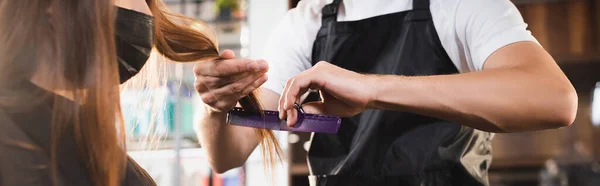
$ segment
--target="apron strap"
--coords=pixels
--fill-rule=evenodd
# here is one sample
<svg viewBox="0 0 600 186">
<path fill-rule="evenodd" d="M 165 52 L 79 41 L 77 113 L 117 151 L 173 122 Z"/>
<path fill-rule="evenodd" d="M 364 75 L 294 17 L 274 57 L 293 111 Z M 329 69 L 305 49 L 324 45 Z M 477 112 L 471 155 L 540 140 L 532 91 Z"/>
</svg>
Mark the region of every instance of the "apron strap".
<svg viewBox="0 0 600 186">
<path fill-rule="evenodd" d="M 339 8 L 339 4 L 340 4 L 342 0 L 335 0 L 330 4 L 326 5 L 322 10 L 322 18 L 324 19 L 328 18 L 332 16 L 337 16 Z M 429 10 L 430 4 L 430 0 L 413 0 L 413 10 Z"/>
<path fill-rule="evenodd" d="M 322 17 L 323 19 L 334 16 L 337 17 L 338 10 L 339 8 L 339 4 L 340 4 L 342 0 L 335 0 L 330 4 L 326 5 L 322 10 Z"/>
<path fill-rule="evenodd" d="M 337 14 L 339 7 L 341 1 L 342 3 L 342 0 L 332 0 L 334 1 L 330 4 L 324 6 L 322 11 L 323 15 L 323 18 L 333 16 L 337 16 Z"/>
<path fill-rule="evenodd" d="M 322 23 L 326 28 L 327 26 L 327 40 L 325 48 L 325 52 L 324 58 L 319 59 L 319 61 L 323 60 L 331 62 L 331 61 L 328 50 L 331 48 L 331 40 L 329 39 L 332 31 L 334 29 L 335 25 L 334 25 L 337 21 L 337 17 L 339 6 L 342 0 L 335 0 L 330 4 L 326 5 L 322 10 Z"/>
<path fill-rule="evenodd" d="M 428 10 L 430 5 L 430 0 L 413 0 L 413 10 Z"/>
<path fill-rule="evenodd" d="M 413 9 L 410 16 L 411 18 L 411 20 L 430 20 L 431 18 L 431 14 L 429 8 L 430 4 L 430 0 L 413 0 Z"/>
</svg>

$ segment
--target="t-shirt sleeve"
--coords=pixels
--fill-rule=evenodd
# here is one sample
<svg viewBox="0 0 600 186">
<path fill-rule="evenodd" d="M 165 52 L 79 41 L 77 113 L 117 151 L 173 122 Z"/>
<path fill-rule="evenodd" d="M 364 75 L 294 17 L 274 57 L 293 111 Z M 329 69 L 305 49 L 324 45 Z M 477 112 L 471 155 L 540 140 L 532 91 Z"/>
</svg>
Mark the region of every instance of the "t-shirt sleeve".
<svg viewBox="0 0 600 186">
<path fill-rule="evenodd" d="M 270 90 L 281 95 L 282 92 L 288 79 L 308 69 L 312 66 L 311 59 L 312 46 L 320 26 L 320 9 L 326 4 L 326 0 L 305 0 L 299 2 L 296 8 L 289 10 L 278 25 L 272 32 L 265 46 L 265 50 L 263 58 L 269 63 L 269 71 L 267 72 L 268 80 L 262 87 Z"/>
<path fill-rule="evenodd" d="M 485 62 L 489 56 L 497 50 L 512 43 L 524 41 L 538 42 L 527 29 L 527 25 L 515 5 L 509 0 L 459 0 L 456 6 L 455 13 L 455 37 L 460 57 L 455 57 L 459 60 L 464 60 L 460 62 L 468 67 L 462 67 L 463 71 L 478 71 L 482 70 Z"/>
</svg>

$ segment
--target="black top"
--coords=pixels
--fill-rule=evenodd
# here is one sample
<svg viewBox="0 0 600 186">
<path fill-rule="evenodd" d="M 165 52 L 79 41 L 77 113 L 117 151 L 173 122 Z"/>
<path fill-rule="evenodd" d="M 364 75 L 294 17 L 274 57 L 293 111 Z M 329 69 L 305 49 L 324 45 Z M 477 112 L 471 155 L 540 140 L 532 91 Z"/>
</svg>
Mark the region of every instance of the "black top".
<svg viewBox="0 0 600 186">
<path fill-rule="evenodd" d="M 11 186 L 15 185 L 24 186 L 37 186 L 52 185 L 52 179 L 50 169 L 50 123 L 52 116 L 52 102 L 54 95 L 30 83 L 21 84 L 20 88 L 27 89 L 31 92 L 45 92 L 47 99 L 43 99 L 41 103 L 25 110 L 15 111 L 15 109 L 0 109 L 0 186 Z M 77 148 L 72 129 L 67 129 L 60 143 L 58 151 L 58 179 L 59 185 L 68 186 L 73 186 L 94 185 L 88 174 L 78 154 Z M 156 185 L 147 173 L 130 158 L 128 158 L 126 172 L 122 185 L 127 186 L 152 186 Z M 55 99 L 66 99 L 64 98 L 58 97 Z"/>
<path fill-rule="evenodd" d="M 487 171 L 491 161 L 491 134 L 444 120 L 411 113 L 380 110 L 367 110 L 356 116 L 343 119 L 338 134 L 325 134 L 317 133 L 313 135 L 308 157 L 309 164 L 312 175 L 310 179 L 313 185 L 326 186 L 349 186 L 368 185 L 389 186 L 404 185 L 402 186 L 488 185 Z M 337 22 L 337 10 L 341 1 L 335 0 L 332 4 L 326 5 L 322 11 L 322 25 L 313 44 L 312 62 L 327 61 L 342 68 L 365 74 L 389 74 L 411 76 L 454 74 L 458 72 L 439 41 L 431 16 L 428 0 L 414 0 L 412 10 L 384 15 L 356 21 Z"/>
</svg>

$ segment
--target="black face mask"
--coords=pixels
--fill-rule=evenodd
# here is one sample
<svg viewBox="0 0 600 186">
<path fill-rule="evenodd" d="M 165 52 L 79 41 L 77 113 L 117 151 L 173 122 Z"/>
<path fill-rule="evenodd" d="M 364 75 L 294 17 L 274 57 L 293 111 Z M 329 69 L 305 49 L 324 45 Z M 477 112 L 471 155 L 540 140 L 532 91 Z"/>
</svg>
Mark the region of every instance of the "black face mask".
<svg viewBox="0 0 600 186">
<path fill-rule="evenodd" d="M 152 16 L 139 12 L 118 7 L 116 21 L 116 32 L 115 30 L 117 56 L 119 67 L 120 82 L 124 83 L 139 72 L 149 58 L 153 44 L 154 19 Z"/>
</svg>

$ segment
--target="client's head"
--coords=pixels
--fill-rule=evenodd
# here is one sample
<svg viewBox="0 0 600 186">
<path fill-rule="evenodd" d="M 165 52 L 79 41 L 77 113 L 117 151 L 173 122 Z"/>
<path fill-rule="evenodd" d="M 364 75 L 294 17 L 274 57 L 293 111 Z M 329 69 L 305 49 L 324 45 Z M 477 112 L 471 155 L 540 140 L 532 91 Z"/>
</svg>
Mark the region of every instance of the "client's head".
<svg viewBox="0 0 600 186">
<path fill-rule="evenodd" d="M 56 170 L 57 143 L 66 128 L 72 128 L 78 147 L 78 153 L 82 158 L 91 178 L 97 186 L 117 186 L 122 178 L 126 162 L 124 121 L 121 115 L 119 85 L 137 74 L 144 66 L 153 48 L 168 59 L 178 62 L 195 62 L 219 57 L 219 50 L 208 28 L 203 31 L 193 28 L 190 24 L 203 24 L 195 20 L 167 12 L 161 0 L 120 0 L 116 3 L 126 1 L 137 7 L 142 7 L 141 11 L 131 8 L 118 8 L 112 0 L 0 0 L 0 57 L 0 107 L 23 109 L 38 103 L 43 99 L 52 99 L 53 115 L 51 137 L 51 169 Z M 257 130 L 265 139 L 263 145 L 277 149 L 276 141 L 271 131 Z M 54 94 L 49 96 L 21 88 L 22 83 L 33 83 Z M 260 110 L 260 105 L 256 102 L 254 106 Z M 54 99 L 57 97 L 66 97 L 69 99 Z M 148 79 L 137 78 L 142 82 Z"/>
</svg>

